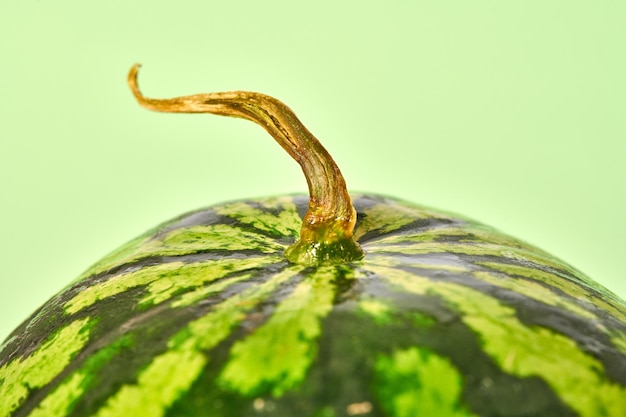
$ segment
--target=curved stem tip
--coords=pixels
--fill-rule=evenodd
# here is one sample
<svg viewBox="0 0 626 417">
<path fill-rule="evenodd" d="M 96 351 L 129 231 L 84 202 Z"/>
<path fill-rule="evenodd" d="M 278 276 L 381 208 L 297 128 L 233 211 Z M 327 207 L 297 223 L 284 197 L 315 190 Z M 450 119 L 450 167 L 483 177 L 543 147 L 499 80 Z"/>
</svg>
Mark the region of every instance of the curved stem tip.
<svg viewBox="0 0 626 417">
<path fill-rule="evenodd" d="M 167 99 L 156 99 L 144 97 L 138 87 L 137 76 L 140 65 L 136 64 L 131 69 L 128 75 L 128 83 L 135 97 L 141 106 L 154 111 L 177 113 L 207 113 L 248 119 L 262 126 L 289 154 L 301 167 L 306 178 L 309 190 L 309 208 L 303 220 L 299 239 L 285 251 L 285 257 L 293 263 L 308 265 L 317 265 L 340 264 L 360 259 L 365 255 L 353 237 L 356 215 L 341 172 L 330 155 L 320 143 L 297 118 L 291 109 L 277 99 L 258 93 L 240 91 L 198 94 Z"/>
</svg>

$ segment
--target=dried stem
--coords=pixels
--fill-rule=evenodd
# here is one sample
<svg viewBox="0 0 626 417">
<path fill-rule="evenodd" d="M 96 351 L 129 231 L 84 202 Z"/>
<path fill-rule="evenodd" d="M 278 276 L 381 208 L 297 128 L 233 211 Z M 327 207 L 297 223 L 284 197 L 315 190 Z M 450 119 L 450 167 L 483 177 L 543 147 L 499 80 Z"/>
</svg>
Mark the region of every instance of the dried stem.
<svg viewBox="0 0 626 417">
<path fill-rule="evenodd" d="M 139 104 L 148 109 L 159 112 L 182 113 L 207 113 L 248 119 L 262 126 L 289 154 L 301 167 L 306 178 L 310 194 L 309 208 L 303 220 L 300 237 L 296 243 L 288 248 L 285 254 L 289 260 L 295 263 L 310 265 L 335 264 L 349 262 L 363 257 L 363 252 L 353 238 L 353 231 L 356 220 L 356 214 L 346 187 L 344 179 L 334 160 L 320 143 L 297 118 L 291 109 L 277 99 L 258 93 L 240 91 L 198 94 L 167 99 L 155 99 L 144 97 L 138 88 L 137 77 L 139 64 L 133 66 L 128 75 L 128 83 Z"/>
</svg>

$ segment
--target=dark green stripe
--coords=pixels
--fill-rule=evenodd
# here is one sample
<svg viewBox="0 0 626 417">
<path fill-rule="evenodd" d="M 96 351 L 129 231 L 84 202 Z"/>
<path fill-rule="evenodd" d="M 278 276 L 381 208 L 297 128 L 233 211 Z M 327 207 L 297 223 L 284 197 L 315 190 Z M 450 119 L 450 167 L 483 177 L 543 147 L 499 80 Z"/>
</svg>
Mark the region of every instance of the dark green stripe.
<svg viewBox="0 0 626 417">
<path fill-rule="evenodd" d="M 610 382 L 598 371 L 603 369 L 603 365 L 593 357 L 581 351 L 573 340 L 545 328 L 524 326 L 516 317 L 516 311 L 490 296 L 458 284 L 439 281 L 435 282 L 412 273 L 396 269 L 369 267 L 390 282 L 403 288 L 407 291 L 422 294 L 429 292 L 437 294 L 455 306 L 461 313 L 461 319 L 481 337 L 485 350 L 506 372 L 523 377 L 538 376 L 545 380 L 566 403 L 585 417 L 619 415 L 626 407 L 626 387 Z"/>
<path fill-rule="evenodd" d="M 316 340 L 321 332 L 320 320 L 331 311 L 336 291 L 335 281 L 336 267 L 323 267 L 315 270 L 295 287 L 292 293 L 277 305 L 271 318 L 253 333 L 233 346 L 231 356 L 220 378 L 221 383 L 245 395 L 251 395 L 261 392 L 269 387 L 273 396 L 279 396 L 301 383 L 316 355 Z"/>
<path fill-rule="evenodd" d="M 31 391 L 43 387 L 59 375 L 70 363 L 72 359 L 85 345 L 89 338 L 90 329 L 94 324 L 90 318 L 76 320 L 61 328 L 53 334 L 30 355 L 24 358 L 16 358 L 0 367 L 0 400 L 0 416 L 4 417 L 9 415 L 24 401 Z"/>
<path fill-rule="evenodd" d="M 219 214 L 225 216 L 230 217 L 236 220 L 240 223 L 251 226 L 261 232 L 264 232 L 276 237 L 281 237 L 290 236 L 294 239 L 298 237 L 302 221 L 298 213 L 298 210 L 291 197 L 279 197 L 259 200 L 254 202 L 242 201 L 224 204 L 213 208 Z"/>
<path fill-rule="evenodd" d="M 250 286 L 215 306 L 205 315 L 189 323 L 186 327 L 171 338 L 168 344 L 168 350 L 152 359 L 151 363 L 139 374 L 136 383 L 124 385 L 119 391 L 109 398 L 107 402 L 95 415 L 100 416 L 139 415 L 150 417 L 163 415 L 168 407 L 180 396 L 187 391 L 206 365 L 209 358 L 204 352 L 211 349 L 227 337 L 234 326 L 245 318 L 247 313 L 279 286 L 299 273 L 302 268 L 292 267 L 271 277 L 265 282 L 258 285 Z"/>
<path fill-rule="evenodd" d="M 259 258 L 229 259 L 192 264 L 177 262 L 143 268 L 137 271 L 119 275 L 101 283 L 92 285 L 77 294 L 65 304 L 66 313 L 73 314 L 93 304 L 98 301 L 124 292 L 133 287 L 146 287 L 148 294 L 138 302 L 141 304 L 158 303 L 165 301 L 187 289 L 192 289 L 218 279 L 226 277 L 232 273 L 261 268 L 273 263 L 280 262 L 281 258 L 267 256 Z"/>
<path fill-rule="evenodd" d="M 83 278 L 105 272 L 116 268 L 120 266 L 135 263 L 143 259 L 158 257 L 170 257 L 215 251 L 227 251 L 234 252 L 250 250 L 255 250 L 264 253 L 283 253 L 285 245 L 278 243 L 273 239 L 258 233 L 247 231 L 231 225 L 216 224 L 207 226 L 196 226 L 180 229 L 175 229 L 165 234 L 160 235 L 156 238 L 145 237 L 136 239 L 94 265 L 81 276 Z"/>
<path fill-rule="evenodd" d="M 111 359 L 125 351 L 125 354 L 134 354 L 128 350 L 132 348 L 135 342 L 131 335 L 124 335 L 111 344 L 102 348 L 89 357 L 82 366 L 65 377 L 61 383 L 48 393 L 38 406 L 37 408 L 29 412 L 28 408 L 20 411 L 27 412 L 29 417 L 42 417 L 51 416 L 58 417 L 67 416 L 74 408 L 77 402 L 91 390 L 101 382 L 99 377 L 101 368 L 107 364 Z M 32 401 L 30 405 L 35 405 Z M 82 412 L 79 408 L 78 413 Z"/>
</svg>

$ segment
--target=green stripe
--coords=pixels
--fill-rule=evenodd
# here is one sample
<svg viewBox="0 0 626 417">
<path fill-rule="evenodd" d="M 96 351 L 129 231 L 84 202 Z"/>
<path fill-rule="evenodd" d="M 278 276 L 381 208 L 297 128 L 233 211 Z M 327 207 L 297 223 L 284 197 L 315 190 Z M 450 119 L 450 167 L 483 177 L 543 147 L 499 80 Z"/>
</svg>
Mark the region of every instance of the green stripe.
<svg viewBox="0 0 626 417">
<path fill-rule="evenodd" d="M 597 285 L 591 280 L 562 262 L 548 254 L 532 248 L 502 246 L 498 244 L 488 243 L 456 243 L 428 242 L 408 244 L 379 245 L 377 241 L 375 244 L 364 245 L 368 253 L 377 254 L 393 257 L 395 255 L 416 255 L 427 254 L 446 253 L 469 256 L 487 256 L 496 257 L 513 260 L 519 262 L 528 262 L 547 267 L 557 270 L 566 271 L 572 275 L 572 277 L 585 284 L 590 286 Z"/>
<path fill-rule="evenodd" d="M 163 416 L 167 407 L 171 404 L 184 392 L 190 387 L 193 381 L 200 373 L 206 362 L 205 357 L 199 352 L 191 350 L 178 350 L 167 352 L 155 358 L 150 365 L 139 376 L 136 385 L 124 385 L 94 416 L 99 417 L 113 417 L 128 416 L 159 417 Z"/>
<path fill-rule="evenodd" d="M 251 226 L 257 229 L 271 234 L 278 237 L 291 236 L 297 238 L 299 233 L 302 222 L 292 198 L 288 197 L 276 197 L 255 201 L 256 204 L 260 204 L 263 210 L 254 207 L 248 202 L 235 202 L 213 207 L 218 214 L 236 219 L 240 222 Z M 267 211 L 275 211 L 279 213 L 276 215 Z"/>
<path fill-rule="evenodd" d="M 28 417 L 60 417 L 68 415 L 72 410 L 75 403 L 78 400 L 92 387 L 99 382 L 97 372 L 112 358 L 120 354 L 120 351 L 132 347 L 133 341 L 131 336 L 127 335 L 122 337 L 110 345 L 98 351 L 92 356 L 78 369 L 65 378 L 56 388 L 47 395 L 37 408 L 30 413 Z"/>
<path fill-rule="evenodd" d="M 163 302 L 185 289 L 193 289 L 220 278 L 239 272 L 263 267 L 281 260 L 279 257 L 264 256 L 255 258 L 212 260 L 198 263 L 188 264 L 181 262 L 174 262 L 153 266 L 145 267 L 137 271 L 117 275 L 107 280 L 84 289 L 67 302 L 64 307 L 67 314 L 73 314 L 93 304 L 98 301 L 126 291 L 132 288 L 146 285 L 148 294 L 139 302 L 145 304 Z"/>
<path fill-rule="evenodd" d="M 43 387 L 64 370 L 78 352 L 84 347 L 88 340 L 90 329 L 95 323 L 88 317 L 72 322 L 55 333 L 27 358 L 17 358 L 0 367 L 0 417 L 8 416 L 25 400 L 31 390 Z"/>
<path fill-rule="evenodd" d="M 390 416 L 397 417 L 415 417 L 419 416 L 446 417 L 467 417 L 475 416 L 460 405 L 460 397 L 462 390 L 463 382 L 460 374 L 448 360 L 427 350 L 415 347 L 394 352 L 392 356 L 381 356 L 377 358 L 375 368 L 375 389 L 381 405 Z"/>
<path fill-rule="evenodd" d="M 444 271 L 452 273 L 466 273 L 471 271 L 470 264 L 460 265 L 453 265 L 442 262 L 434 263 L 432 259 L 425 257 L 414 256 L 410 257 L 402 256 L 389 256 L 388 254 L 372 253 L 368 253 L 367 265 L 381 266 L 386 267 L 398 267 L 409 266 L 417 268 L 438 271 Z"/>
<path fill-rule="evenodd" d="M 597 320 L 597 316 L 576 303 L 575 299 L 569 299 L 555 292 L 549 288 L 536 282 L 532 282 L 521 278 L 513 278 L 509 275 L 503 274 L 499 274 L 483 271 L 474 271 L 473 275 L 478 279 L 501 288 L 507 289 L 548 305 L 560 307 L 584 318 L 593 320 Z"/>
<path fill-rule="evenodd" d="M 593 282 L 591 286 L 573 285 L 571 280 L 556 274 L 528 267 L 494 262 L 481 262 L 478 264 L 509 275 L 523 277 L 537 281 L 559 290 L 582 303 L 595 306 L 608 312 L 621 321 L 626 325 L 626 310 L 617 307 L 613 304 L 606 301 L 604 297 L 598 296 L 597 291 L 604 295 L 605 291 Z"/>
<path fill-rule="evenodd" d="M 337 268 L 327 267 L 317 269 L 296 287 L 290 295 L 279 304 L 271 318 L 251 335 L 235 344 L 231 351 L 231 357 L 220 377 L 221 383 L 228 387 L 245 395 L 252 395 L 271 390 L 272 395 L 279 396 L 301 383 L 317 352 L 316 341 L 321 332 L 321 320 L 331 311 L 336 290 L 334 283 Z"/>
<path fill-rule="evenodd" d="M 233 327 L 245 318 L 246 314 L 280 285 L 297 275 L 303 268 L 291 267 L 261 284 L 249 287 L 216 306 L 206 315 L 189 323 L 187 327 L 176 334 L 168 343 L 169 350 L 155 358 L 140 374 L 136 384 L 125 385 L 95 414 L 100 417 L 134 416 L 151 417 L 163 416 L 168 407 L 184 394 L 198 377 L 210 358 L 204 353 L 228 337 Z"/>
<path fill-rule="evenodd" d="M 176 336 L 172 339 L 173 345 L 188 344 L 204 349 L 209 349 L 213 347 L 227 336 L 234 325 L 245 318 L 246 313 L 267 297 L 279 286 L 300 273 L 303 268 L 298 266 L 292 266 L 276 274 L 263 283 L 252 286 L 226 300 L 217 306 L 207 315 L 190 323 L 187 329 Z"/>
<path fill-rule="evenodd" d="M 114 267 L 128 262 L 128 260 L 136 259 L 136 253 L 140 252 L 142 247 L 150 240 L 146 233 L 126 243 L 107 255 L 91 266 L 76 279 L 72 283 L 78 282 L 88 277 L 108 270 Z"/>
<path fill-rule="evenodd" d="M 563 401 L 583 417 L 614 416 L 621 415 L 626 408 L 626 388 L 610 382 L 605 378 L 602 364 L 596 359 L 580 350 L 575 341 L 543 327 L 528 327 L 519 321 L 513 308 L 503 305 L 496 299 L 473 289 L 457 284 L 446 282 L 433 282 L 426 278 L 402 270 L 373 267 L 372 271 L 405 290 L 419 294 L 433 293 L 439 295 L 457 308 L 462 315 L 463 320 L 482 340 L 485 351 L 496 361 L 505 372 L 522 377 L 539 376 L 550 385 Z"/>
<path fill-rule="evenodd" d="M 86 375 L 81 373 L 75 373 L 63 381 L 61 385 L 51 393 L 47 395 L 37 408 L 30 413 L 27 417 L 60 417 L 67 416 L 71 410 L 72 404 L 85 393 L 82 385 Z"/>
<path fill-rule="evenodd" d="M 393 308 L 387 303 L 375 298 L 363 298 L 359 300 L 358 305 L 361 311 L 372 317 L 376 322 L 378 324 L 383 325 L 389 323 L 392 319 L 390 314 Z"/>
<path fill-rule="evenodd" d="M 365 297 L 360 299 L 358 303 L 359 310 L 373 318 L 376 323 L 381 326 L 393 324 L 395 320 L 402 320 L 404 317 L 398 315 L 399 311 L 393 307 L 393 303 L 384 301 L 380 300 L 382 299 Z M 435 320 L 429 316 L 416 311 L 412 311 L 409 316 L 415 326 L 423 328 L 429 327 L 435 324 Z"/>
<path fill-rule="evenodd" d="M 626 333 L 619 331 L 614 330 L 611 339 L 611 341 L 617 348 L 622 354 L 626 355 Z"/>
<path fill-rule="evenodd" d="M 285 246 L 261 234 L 243 230 L 235 226 L 220 224 L 205 226 L 194 226 L 186 228 L 175 229 L 163 235 L 152 238 L 140 237 L 128 243 L 118 250 L 108 255 L 80 276 L 83 278 L 107 271 L 117 266 L 139 261 L 146 258 L 161 256 L 179 256 L 212 251 L 231 251 L 254 250 L 266 253 L 275 253 L 284 251 Z"/>
<path fill-rule="evenodd" d="M 382 237 L 375 242 L 376 245 L 385 245 L 440 241 L 448 239 L 453 239 L 461 243 L 484 243 L 495 244 L 510 247 L 518 247 L 533 250 L 529 245 L 523 243 L 516 239 L 500 233 L 489 227 L 481 225 L 471 224 L 465 224 L 459 227 L 458 225 L 452 226 L 448 225 L 420 230 L 420 233 L 400 234 L 393 234 Z"/>
<path fill-rule="evenodd" d="M 243 275 L 238 275 L 228 278 L 222 279 L 215 283 L 203 287 L 199 287 L 181 295 L 176 301 L 172 302 L 171 306 L 175 308 L 193 305 L 194 304 L 199 301 L 207 299 L 213 295 L 221 292 L 233 285 L 237 283 L 249 280 L 255 275 L 251 274 L 241 274 Z"/>
<path fill-rule="evenodd" d="M 184 229 L 178 229 L 174 230 L 161 239 L 160 248 L 156 245 L 155 249 L 159 249 L 158 253 L 150 253 L 149 256 L 158 255 L 183 255 L 183 254 L 218 250 L 229 251 L 256 250 L 265 253 L 276 253 L 284 250 L 285 246 L 275 242 L 274 240 L 261 234 L 243 230 L 231 225 L 218 224 L 209 226 L 196 226 Z"/>
<path fill-rule="evenodd" d="M 394 210 L 390 210 L 388 204 L 377 204 L 363 211 L 363 218 L 358 221 L 354 232 L 354 236 L 357 241 L 364 235 L 369 232 L 374 231 L 381 233 L 389 233 L 397 230 L 411 223 L 420 218 L 425 218 L 431 216 L 425 216 L 423 213 L 413 209 L 399 206 Z"/>
</svg>

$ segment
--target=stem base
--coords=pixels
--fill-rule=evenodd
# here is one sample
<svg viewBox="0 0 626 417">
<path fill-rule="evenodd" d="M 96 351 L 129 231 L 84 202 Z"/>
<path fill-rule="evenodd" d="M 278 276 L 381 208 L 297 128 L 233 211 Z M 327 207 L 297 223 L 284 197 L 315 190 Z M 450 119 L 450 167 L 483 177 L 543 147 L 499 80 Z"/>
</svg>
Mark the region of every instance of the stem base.
<svg viewBox="0 0 626 417">
<path fill-rule="evenodd" d="M 290 262 L 301 265 L 311 266 L 334 265 L 343 264 L 359 260 L 363 258 L 365 254 L 363 250 L 358 243 L 354 240 L 352 236 L 348 237 L 345 236 L 338 238 L 336 236 L 331 239 L 320 237 L 319 235 L 316 237 L 308 236 L 302 237 L 293 244 L 287 248 L 284 255 Z"/>
</svg>

